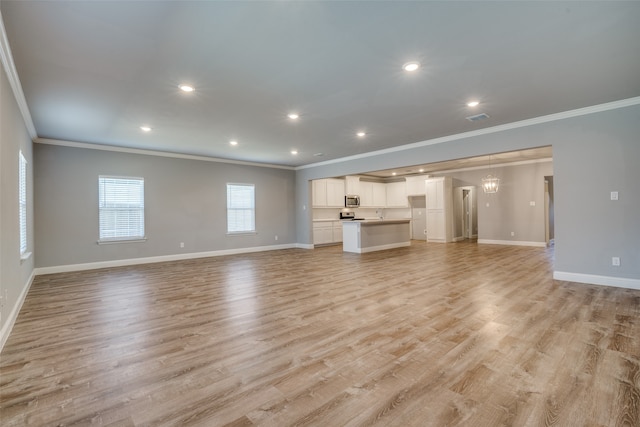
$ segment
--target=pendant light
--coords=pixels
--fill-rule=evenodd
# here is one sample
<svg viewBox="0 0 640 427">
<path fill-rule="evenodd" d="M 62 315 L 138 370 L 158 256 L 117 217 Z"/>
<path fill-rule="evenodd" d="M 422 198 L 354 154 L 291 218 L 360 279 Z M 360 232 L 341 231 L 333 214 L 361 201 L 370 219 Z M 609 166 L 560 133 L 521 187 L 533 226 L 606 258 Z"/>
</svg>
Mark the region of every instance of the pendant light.
<svg viewBox="0 0 640 427">
<path fill-rule="evenodd" d="M 499 188 L 500 179 L 492 174 L 488 174 L 485 178 L 482 179 L 482 186 L 484 193 L 497 193 Z M 490 155 L 490 168 L 492 164 L 492 158 Z"/>
</svg>

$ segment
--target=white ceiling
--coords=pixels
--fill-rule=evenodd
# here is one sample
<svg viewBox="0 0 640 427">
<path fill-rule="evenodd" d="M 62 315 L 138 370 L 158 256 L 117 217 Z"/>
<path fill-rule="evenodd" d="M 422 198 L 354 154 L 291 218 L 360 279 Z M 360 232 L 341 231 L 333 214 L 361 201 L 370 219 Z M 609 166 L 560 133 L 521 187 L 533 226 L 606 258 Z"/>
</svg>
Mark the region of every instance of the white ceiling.
<svg viewBox="0 0 640 427">
<path fill-rule="evenodd" d="M 485 128 L 574 109 L 640 96 L 640 2 L 525 2 L 264 1 L 260 2 L 96 1 L 1 1 L 0 8 L 12 53 L 38 137 L 207 156 L 288 166 L 299 166 Z M 418 60 L 423 66 L 411 75 L 400 68 L 410 60 Z M 491 118 L 473 124 L 464 117 L 486 112 Z M 183 82 L 196 86 L 192 94 L 183 93 L 176 87 Z M 302 115 L 295 123 L 285 117 L 292 110 Z M 473 110 L 465 105 L 470 98 L 482 101 Z M 151 133 L 141 132 L 140 125 L 152 126 Z M 359 129 L 367 132 L 365 139 L 354 136 Z M 234 148 L 228 144 L 232 138 L 240 143 Z"/>
</svg>

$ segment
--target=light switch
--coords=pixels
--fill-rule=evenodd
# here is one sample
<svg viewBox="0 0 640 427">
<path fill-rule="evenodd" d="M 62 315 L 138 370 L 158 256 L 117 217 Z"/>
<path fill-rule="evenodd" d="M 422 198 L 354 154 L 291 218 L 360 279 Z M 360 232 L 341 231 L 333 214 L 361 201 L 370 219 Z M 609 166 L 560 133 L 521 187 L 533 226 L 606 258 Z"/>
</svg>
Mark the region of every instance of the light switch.
<svg viewBox="0 0 640 427">
<path fill-rule="evenodd" d="M 611 194 L 611 200 L 613 201 L 617 201 L 618 199 L 618 191 L 612 191 Z"/>
<path fill-rule="evenodd" d="M 535 201 L 530 201 L 530 206 L 535 206 L 536 205 Z"/>
</svg>

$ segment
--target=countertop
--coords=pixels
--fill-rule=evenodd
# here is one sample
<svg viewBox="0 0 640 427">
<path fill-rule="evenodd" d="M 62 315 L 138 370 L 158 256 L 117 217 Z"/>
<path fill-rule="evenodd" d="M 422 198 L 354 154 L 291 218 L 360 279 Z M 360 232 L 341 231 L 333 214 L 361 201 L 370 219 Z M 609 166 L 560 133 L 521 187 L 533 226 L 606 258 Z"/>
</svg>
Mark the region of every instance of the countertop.
<svg viewBox="0 0 640 427">
<path fill-rule="evenodd" d="M 366 220 L 344 221 L 345 224 L 353 223 L 351 224 L 373 225 L 393 224 L 402 223 L 406 223 L 412 221 L 409 219 L 364 219 Z"/>
</svg>

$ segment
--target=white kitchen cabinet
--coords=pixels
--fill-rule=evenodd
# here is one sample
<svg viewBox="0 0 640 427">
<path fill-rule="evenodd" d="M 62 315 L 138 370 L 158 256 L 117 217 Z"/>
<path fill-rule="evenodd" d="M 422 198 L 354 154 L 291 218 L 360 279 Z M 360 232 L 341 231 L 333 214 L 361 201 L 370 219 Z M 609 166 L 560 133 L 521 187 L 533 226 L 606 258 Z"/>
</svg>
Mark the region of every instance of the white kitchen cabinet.
<svg viewBox="0 0 640 427">
<path fill-rule="evenodd" d="M 312 207 L 337 207 L 339 208 L 344 207 L 344 199 L 345 191 L 344 180 L 338 179 L 331 178 L 327 179 L 312 180 Z"/>
<path fill-rule="evenodd" d="M 372 191 L 373 207 L 381 207 L 383 208 L 387 206 L 387 197 L 386 188 L 387 184 L 374 182 L 372 187 Z"/>
<path fill-rule="evenodd" d="M 408 207 L 408 199 L 406 189 L 406 181 L 402 181 L 398 182 L 386 183 L 386 207 Z"/>
<path fill-rule="evenodd" d="M 317 245 L 333 243 L 333 226 L 331 221 L 324 222 L 313 222 L 313 243 Z"/>
<path fill-rule="evenodd" d="M 360 181 L 359 185 L 360 207 L 374 207 L 373 200 L 373 182 L 365 181 Z"/>
<path fill-rule="evenodd" d="M 325 180 L 312 180 L 312 207 L 326 207 L 327 193 L 327 189 Z"/>
<path fill-rule="evenodd" d="M 338 243 L 343 241 L 343 230 L 342 221 L 335 221 L 334 220 L 332 229 L 333 231 L 333 235 L 332 233 L 333 241 L 334 243 Z"/>
<path fill-rule="evenodd" d="M 427 242 L 449 242 L 453 241 L 453 210 L 452 181 L 450 177 L 439 177 L 435 178 L 430 178 L 425 181 L 426 193 L 426 210 Z"/>
<path fill-rule="evenodd" d="M 313 223 L 313 244 L 318 245 L 329 244 L 342 242 L 343 236 L 342 225 L 342 221 L 317 221 Z"/>
<path fill-rule="evenodd" d="M 408 196 L 416 195 L 420 196 L 424 196 L 426 191 L 425 184 L 425 180 L 429 176 L 412 176 L 406 178 L 406 191 Z"/>
<path fill-rule="evenodd" d="M 346 176 L 345 179 L 345 194 L 348 195 L 360 195 L 360 178 L 357 176 Z"/>
<path fill-rule="evenodd" d="M 344 201 L 345 191 L 345 181 L 341 179 L 326 179 L 327 193 L 327 207 L 344 207 L 345 199 Z"/>
<path fill-rule="evenodd" d="M 382 208 L 386 207 L 386 184 L 382 183 L 366 181 L 360 181 L 360 206 L 365 207 Z"/>
</svg>

